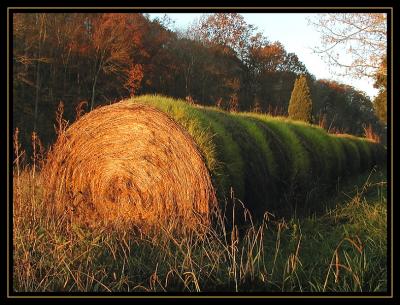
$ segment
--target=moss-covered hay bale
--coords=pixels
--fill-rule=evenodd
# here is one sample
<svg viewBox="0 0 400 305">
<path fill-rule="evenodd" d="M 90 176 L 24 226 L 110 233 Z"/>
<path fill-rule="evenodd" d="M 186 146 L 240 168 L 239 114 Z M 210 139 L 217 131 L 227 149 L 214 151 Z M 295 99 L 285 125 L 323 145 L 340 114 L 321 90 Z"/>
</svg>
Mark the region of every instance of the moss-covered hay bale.
<svg viewBox="0 0 400 305">
<path fill-rule="evenodd" d="M 58 214 L 70 214 L 74 217 L 89 224 L 104 223 L 127 223 L 136 224 L 140 226 L 158 224 L 189 227 L 207 224 L 210 212 L 215 202 L 214 191 L 208 170 L 195 142 L 184 129 L 167 115 L 151 106 L 121 102 L 96 109 L 85 115 L 69 127 L 58 139 L 50 153 L 44 171 L 46 196 L 52 211 Z"/>
<path fill-rule="evenodd" d="M 252 113 L 229 113 L 216 108 L 192 105 L 180 100 L 159 96 L 145 95 L 96 109 L 75 122 L 57 141 L 49 156 L 45 172 L 48 177 L 46 187 L 50 205 L 58 212 L 73 210 L 73 214 L 83 220 L 96 219 L 137 223 L 142 227 L 146 224 L 164 223 L 168 226 L 190 227 L 209 222 L 210 211 L 217 206 L 216 197 L 221 208 L 231 201 L 231 196 L 241 200 L 254 216 L 261 217 L 266 210 L 274 212 L 285 211 L 291 212 L 293 207 L 307 212 L 320 208 L 321 200 L 310 200 L 325 194 L 334 187 L 340 177 L 355 175 L 368 170 L 377 164 L 385 162 L 386 149 L 377 143 L 349 135 L 332 135 L 317 126 L 284 118 Z"/>
<path fill-rule="evenodd" d="M 228 113 L 217 108 L 188 104 L 181 100 L 160 96 L 146 95 L 130 99 L 126 102 L 152 105 L 166 113 L 185 128 L 197 143 L 209 169 L 220 202 L 224 203 L 230 197 L 232 188 L 236 198 L 240 199 L 254 214 L 263 215 L 259 211 L 287 209 L 287 203 L 294 203 L 300 208 L 307 205 L 313 210 L 321 201 L 317 199 L 311 206 L 306 202 L 310 192 L 317 198 L 335 188 L 338 178 L 360 174 L 378 164 L 384 164 L 386 151 L 382 145 L 363 138 L 347 135 L 338 135 L 330 134 L 318 126 L 285 118 L 253 113 Z"/>
</svg>

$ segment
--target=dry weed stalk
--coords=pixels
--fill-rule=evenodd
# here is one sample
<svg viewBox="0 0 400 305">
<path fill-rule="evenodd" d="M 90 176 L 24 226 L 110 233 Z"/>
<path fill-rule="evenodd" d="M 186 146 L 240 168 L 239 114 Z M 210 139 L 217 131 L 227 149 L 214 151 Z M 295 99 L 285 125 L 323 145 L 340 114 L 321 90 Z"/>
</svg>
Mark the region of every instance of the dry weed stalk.
<svg viewBox="0 0 400 305">
<path fill-rule="evenodd" d="M 84 107 L 85 109 L 88 105 L 88 102 L 84 100 L 80 102 L 79 102 L 75 109 L 76 118 L 74 119 L 78 120 L 85 112 L 85 110 Z"/>
<path fill-rule="evenodd" d="M 371 124 L 367 125 L 369 126 L 363 126 L 364 133 L 364 137 L 374 142 L 379 143 L 380 143 L 380 138 L 378 134 L 374 132 L 374 131 Z"/>
<path fill-rule="evenodd" d="M 64 133 L 68 126 L 69 122 L 63 118 L 64 109 L 64 105 L 63 101 L 60 101 L 56 112 L 56 125 L 54 126 L 56 133 L 59 137 Z"/>
<path fill-rule="evenodd" d="M 337 246 L 332 256 L 331 260 L 325 280 L 323 287 L 323 290 L 325 293 L 330 273 L 333 267 L 336 269 L 333 271 L 335 279 L 335 283 L 339 282 L 340 269 L 343 269 L 350 273 L 357 284 L 361 289 L 361 284 L 358 276 L 352 269 L 350 264 L 345 265 L 340 262 L 339 254 L 339 250 L 344 242 L 346 241 L 352 245 L 354 249 L 356 249 L 360 256 L 363 254 L 363 246 L 360 239 L 356 236 L 357 241 L 346 237 L 341 240 Z"/>
<path fill-rule="evenodd" d="M 20 172 L 21 174 L 20 167 L 20 160 L 23 154 L 23 153 L 21 150 L 21 146 L 19 142 L 19 130 L 20 129 L 16 128 L 13 137 L 14 155 L 14 160 L 13 162 L 15 166 L 17 173 L 17 177 L 20 177 Z"/>
<path fill-rule="evenodd" d="M 31 158 L 32 160 L 32 175 L 34 179 L 35 177 L 36 171 L 41 169 L 44 166 L 45 149 L 39 137 L 35 131 L 33 133 L 32 131 L 31 141 L 33 152 L 33 154 Z"/>
</svg>

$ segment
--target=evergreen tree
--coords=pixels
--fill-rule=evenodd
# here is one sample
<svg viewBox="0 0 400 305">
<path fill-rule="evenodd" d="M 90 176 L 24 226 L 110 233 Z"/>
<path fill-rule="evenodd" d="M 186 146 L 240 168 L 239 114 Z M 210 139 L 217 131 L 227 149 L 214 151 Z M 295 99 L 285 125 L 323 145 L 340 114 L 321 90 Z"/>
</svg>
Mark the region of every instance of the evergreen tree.
<svg viewBox="0 0 400 305">
<path fill-rule="evenodd" d="M 300 77 L 296 79 L 293 90 L 291 96 L 288 109 L 289 118 L 296 120 L 300 120 L 311 123 L 312 119 L 312 102 L 309 89 L 305 75 L 301 75 Z"/>
</svg>

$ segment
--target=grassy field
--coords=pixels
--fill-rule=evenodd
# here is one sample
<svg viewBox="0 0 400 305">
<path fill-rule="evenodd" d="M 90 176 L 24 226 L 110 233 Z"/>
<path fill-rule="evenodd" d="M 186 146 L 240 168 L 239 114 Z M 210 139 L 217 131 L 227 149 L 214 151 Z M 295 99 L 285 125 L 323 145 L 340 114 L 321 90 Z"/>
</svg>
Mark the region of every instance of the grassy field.
<svg viewBox="0 0 400 305">
<path fill-rule="evenodd" d="M 134 228 L 127 230 L 85 226 L 62 217 L 58 218 L 50 217 L 43 197 L 42 178 L 40 170 L 41 156 L 28 166 L 15 162 L 13 172 L 13 285 L 14 291 L 157 292 L 364 292 L 387 291 L 387 174 L 385 168 L 373 164 L 384 164 L 382 147 L 363 139 L 345 135 L 329 135 L 316 126 L 252 113 L 228 114 L 213 108 L 195 107 L 181 101 L 161 97 L 143 96 L 133 101 L 153 105 L 167 113 L 186 128 L 197 143 L 219 193 L 220 208 L 213 216 L 213 225 L 200 234 L 192 230 L 179 236 L 160 226 L 159 231 L 147 235 Z M 229 192 L 229 186 L 233 186 L 235 191 Z"/>
<path fill-rule="evenodd" d="M 263 222 L 252 223 L 250 218 L 239 234 L 236 224 L 224 222 L 223 214 L 215 214 L 215 226 L 209 229 L 205 235 L 198 235 L 194 232 L 179 237 L 162 230 L 156 235 L 147 236 L 125 231 L 114 231 L 97 228 L 92 229 L 71 223 L 64 219 L 48 218 L 42 199 L 40 174 L 26 168 L 14 176 L 13 236 L 14 253 L 13 286 L 15 291 L 87 291 L 161 292 L 170 291 L 193 292 L 218 291 L 251 292 L 257 291 L 312 292 L 370 292 L 387 290 L 387 211 L 386 172 L 381 169 L 375 169 L 360 176 L 355 180 L 342 181 L 334 195 L 328 198 L 319 198 L 324 211 L 305 216 L 282 218 L 266 213 Z M 228 202 L 225 213 L 244 213 L 238 208 L 239 202 Z"/>
</svg>

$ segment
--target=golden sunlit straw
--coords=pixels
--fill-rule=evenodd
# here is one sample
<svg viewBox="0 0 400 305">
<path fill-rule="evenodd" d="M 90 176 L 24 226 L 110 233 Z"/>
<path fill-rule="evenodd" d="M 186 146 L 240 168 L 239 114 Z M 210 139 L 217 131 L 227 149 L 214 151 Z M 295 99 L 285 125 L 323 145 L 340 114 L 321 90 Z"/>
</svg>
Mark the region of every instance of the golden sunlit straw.
<svg viewBox="0 0 400 305">
<path fill-rule="evenodd" d="M 49 154 L 48 161 L 44 168 L 45 194 L 49 204 L 50 211 L 58 215 L 70 215 L 81 222 L 93 225 L 100 223 L 125 224 L 133 224 L 144 228 L 159 224 L 182 226 L 186 228 L 191 228 L 209 223 L 210 211 L 216 202 L 215 194 L 208 171 L 196 145 L 190 135 L 164 113 L 149 106 L 124 102 L 99 108 L 83 116 L 73 124 L 60 136 Z"/>
</svg>

